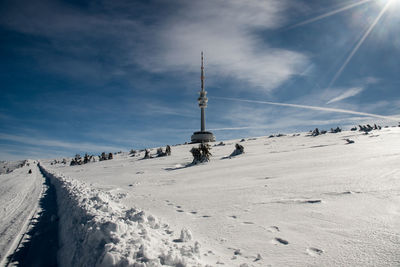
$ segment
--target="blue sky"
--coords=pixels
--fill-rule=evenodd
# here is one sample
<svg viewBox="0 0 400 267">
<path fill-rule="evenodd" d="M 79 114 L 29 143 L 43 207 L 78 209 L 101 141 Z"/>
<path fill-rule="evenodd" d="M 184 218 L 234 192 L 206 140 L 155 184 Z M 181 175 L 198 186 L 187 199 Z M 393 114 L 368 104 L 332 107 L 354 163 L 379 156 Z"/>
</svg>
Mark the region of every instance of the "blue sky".
<svg viewBox="0 0 400 267">
<path fill-rule="evenodd" d="M 206 111 L 206 127 L 214 132 L 218 140 L 266 135 L 271 133 L 304 131 L 317 127 L 327 129 L 338 126 L 347 127 L 361 123 L 374 122 L 387 125 L 397 125 L 400 117 L 400 35 L 398 29 L 400 21 L 400 0 L 351 1 L 347 0 L 273 0 L 137 1 L 119 0 L 113 1 L 5 0 L 0 2 L 0 159 L 40 158 L 69 156 L 85 152 L 97 154 L 103 151 L 116 151 L 183 143 L 200 127 L 200 111 L 196 102 L 200 85 L 200 51 L 205 53 L 206 88 L 209 99 L 209 106 Z"/>
</svg>

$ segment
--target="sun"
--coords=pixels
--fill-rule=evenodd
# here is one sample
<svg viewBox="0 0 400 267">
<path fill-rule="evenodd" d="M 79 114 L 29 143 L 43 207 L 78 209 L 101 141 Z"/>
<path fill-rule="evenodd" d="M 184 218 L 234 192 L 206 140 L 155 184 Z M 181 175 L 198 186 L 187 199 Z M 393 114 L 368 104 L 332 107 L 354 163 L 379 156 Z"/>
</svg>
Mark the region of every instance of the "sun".
<svg viewBox="0 0 400 267">
<path fill-rule="evenodd" d="M 379 0 L 377 1 L 380 6 L 383 6 L 388 5 L 390 9 L 396 8 L 400 7 L 400 0 Z"/>
</svg>

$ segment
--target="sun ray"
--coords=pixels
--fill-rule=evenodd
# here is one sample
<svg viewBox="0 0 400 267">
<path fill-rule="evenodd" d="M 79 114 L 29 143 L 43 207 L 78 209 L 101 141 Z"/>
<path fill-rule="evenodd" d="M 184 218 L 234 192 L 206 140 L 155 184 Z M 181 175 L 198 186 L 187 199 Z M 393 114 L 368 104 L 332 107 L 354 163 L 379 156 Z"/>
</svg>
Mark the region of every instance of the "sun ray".
<svg viewBox="0 0 400 267">
<path fill-rule="evenodd" d="M 329 84 L 328 88 L 329 88 L 334 84 L 345 68 L 351 60 L 352 58 L 369 35 L 372 31 L 381 18 L 388 9 L 393 0 L 391 0 L 387 2 L 378 15 L 360 39 L 352 50 L 349 55 L 334 76 Z"/>
<path fill-rule="evenodd" d="M 364 0 L 357 2 L 343 7 L 326 13 L 310 19 L 304 21 L 291 26 L 286 29 L 291 29 L 308 24 L 331 16 L 336 14 L 347 10 L 352 8 L 366 3 L 371 1 L 373 0 Z"/>
</svg>

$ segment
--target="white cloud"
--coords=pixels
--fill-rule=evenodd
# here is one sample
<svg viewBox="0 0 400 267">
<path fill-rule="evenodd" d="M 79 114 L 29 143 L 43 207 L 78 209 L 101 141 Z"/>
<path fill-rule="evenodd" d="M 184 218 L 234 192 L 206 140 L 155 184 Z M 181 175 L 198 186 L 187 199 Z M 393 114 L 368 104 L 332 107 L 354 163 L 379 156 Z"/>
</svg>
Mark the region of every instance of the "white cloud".
<svg viewBox="0 0 400 267">
<path fill-rule="evenodd" d="M 153 72 L 161 72 L 169 70 L 199 72 L 200 50 L 205 52 L 207 82 L 212 82 L 222 77 L 241 80 L 247 82 L 252 88 L 256 87 L 264 91 L 270 91 L 276 88 L 293 75 L 300 74 L 307 60 L 306 56 L 300 53 L 283 49 L 270 47 L 267 40 L 262 40 L 254 31 L 259 30 L 273 29 L 280 26 L 285 18 L 282 13 L 285 9 L 285 1 L 270 0 L 266 1 L 251 1 L 235 0 L 215 1 L 208 0 L 204 1 L 193 1 L 171 17 L 163 21 L 162 25 L 151 28 L 154 34 L 137 49 L 134 58 L 143 68 Z"/>
<path fill-rule="evenodd" d="M 134 63 L 151 72 L 179 71 L 183 76 L 199 72 L 200 51 L 204 50 L 206 59 L 207 82 L 212 83 L 221 78 L 235 79 L 247 83 L 248 89 L 255 88 L 267 92 L 272 91 L 294 75 L 301 75 L 308 60 L 306 56 L 298 52 L 270 46 L 264 34 L 263 38 L 255 32 L 279 28 L 286 20 L 284 13 L 288 6 L 287 0 L 219 0 L 188 1 L 172 0 L 167 3 L 152 3 L 155 5 L 168 6 L 168 13 L 159 11 L 153 6 L 125 1 L 98 1 L 91 12 L 85 12 L 73 6 L 56 2 L 41 0 L 33 5 L 29 2 L 22 6 L 9 1 L 8 12 L 0 16 L 0 23 L 18 31 L 47 37 L 52 40 L 51 45 L 37 48 L 41 51 L 34 51 L 42 65 L 50 71 L 77 76 L 88 77 L 97 76 L 106 77 L 125 74 L 124 68 Z M 105 67 L 86 59 L 100 54 L 109 58 L 110 66 Z M 113 53 L 104 53 L 103 43 L 111 45 Z M 146 15 L 136 17 L 137 10 L 143 9 Z M 72 56 L 57 58 L 59 54 L 68 53 Z M 45 57 L 53 48 L 58 53 Z M 107 52 L 110 47 L 106 45 Z"/>
<path fill-rule="evenodd" d="M 351 88 L 341 93 L 340 95 L 333 98 L 326 103 L 326 104 L 330 104 L 336 102 L 355 96 L 361 93 L 364 89 L 365 88 L 359 87 L 353 87 L 355 88 Z"/>
</svg>

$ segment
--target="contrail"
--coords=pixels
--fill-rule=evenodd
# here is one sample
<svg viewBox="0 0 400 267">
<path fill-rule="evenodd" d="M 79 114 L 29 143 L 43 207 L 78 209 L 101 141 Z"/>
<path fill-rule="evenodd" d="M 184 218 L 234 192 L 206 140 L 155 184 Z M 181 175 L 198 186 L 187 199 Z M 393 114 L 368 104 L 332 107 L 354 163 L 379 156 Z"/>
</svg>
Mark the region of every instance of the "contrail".
<svg viewBox="0 0 400 267">
<path fill-rule="evenodd" d="M 354 55 L 358 50 L 368 36 L 379 21 L 390 5 L 393 0 L 391 0 L 387 2 L 378 15 L 356 45 L 351 52 L 337 72 L 334 76 L 330 83 L 328 87 L 329 88 L 334 84 L 337 79 L 341 74 Z"/>
<path fill-rule="evenodd" d="M 264 126 L 252 126 L 236 127 L 230 127 L 220 128 L 216 128 L 208 129 L 211 131 L 217 131 L 234 130 L 238 130 L 255 129 L 267 129 L 272 128 L 268 125 Z"/>
<path fill-rule="evenodd" d="M 343 7 L 326 13 L 321 15 L 304 21 L 291 26 L 286 29 L 290 29 L 305 25 L 322 19 L 336 14 L 347 10 L 352 8 L 363 4 L 369 2 L 373 0 L 364 0 L 362 1 L 348 5 Z"/>
<path fill-rule="evenodd" d="M 383 119 L 394 121 L 400 121 L 400 118 L 398 118 L 390 116 L 386 116 L 375 114 L 355 111 L 342 109 L 315 106 L 284 103 L 274 102 L 264 101 L 250 100 L 233 98 L 223 97 L 219 97 L 213 96 L 213 98 L 235 101 L 251 103 L 265 104 L 270 105 L 281 106 L 298 108 L 305 109 L 315 110 L 329 112 L 341 113 L 357 115 L 373 117 Z"/>
</svg>

